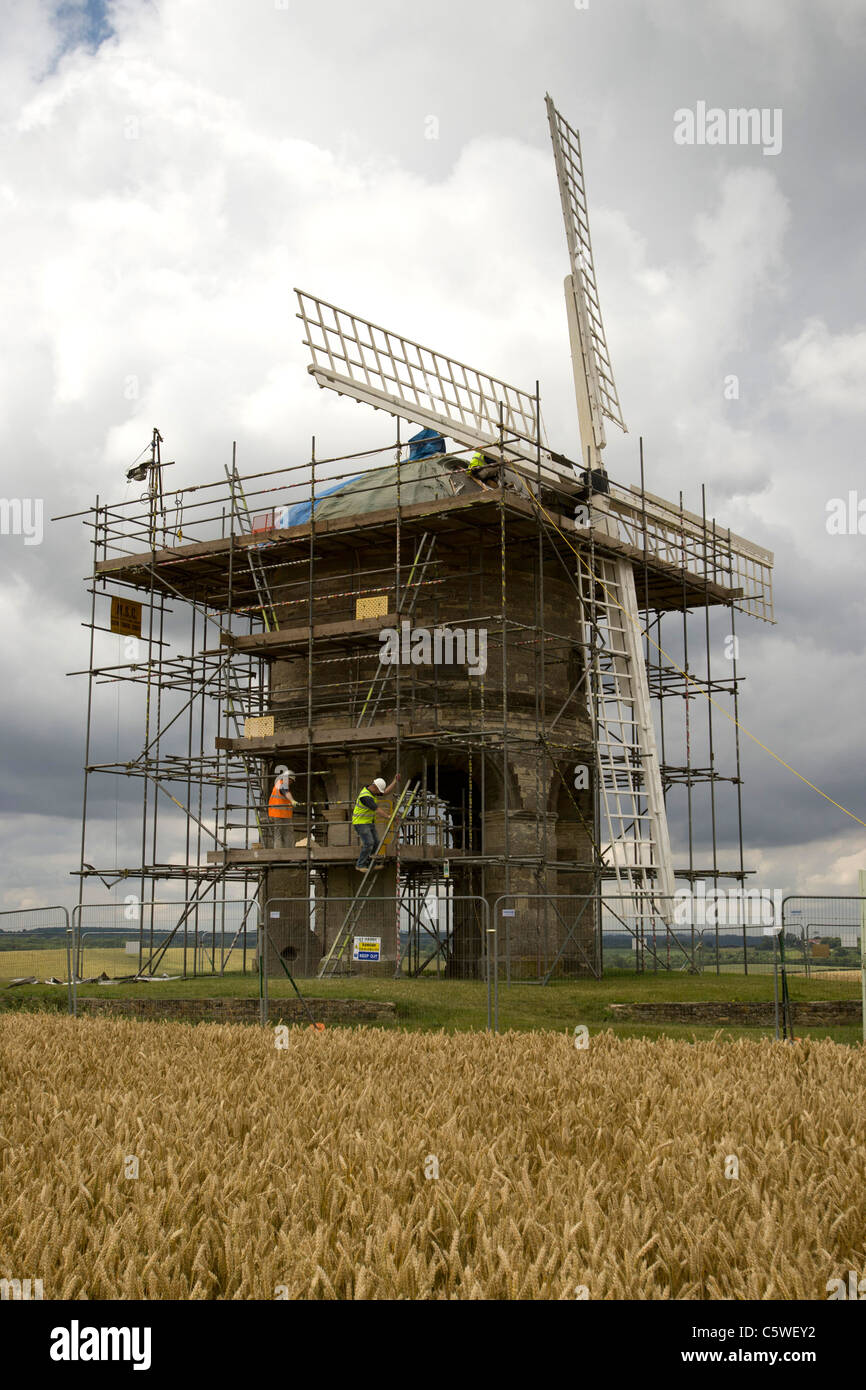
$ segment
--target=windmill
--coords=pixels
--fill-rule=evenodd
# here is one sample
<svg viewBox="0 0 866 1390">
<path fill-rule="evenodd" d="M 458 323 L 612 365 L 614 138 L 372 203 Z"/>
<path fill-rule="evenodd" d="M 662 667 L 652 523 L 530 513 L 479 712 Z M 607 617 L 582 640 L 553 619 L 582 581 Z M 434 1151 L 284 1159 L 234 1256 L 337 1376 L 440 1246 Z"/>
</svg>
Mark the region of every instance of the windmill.
<svg viewBox="0 0 866 1390">
<path fill-rule="evenodd" d="M 576 523 L 576 578 L 583 616 L 584 693 L 594 735 L 602 872 L 620 898 L 620 910 L 635 936 L 642 937 L 650 921 L 671 925 L 674 888 L 672 857 L 633 570 L 621 541 L 648 546 L 660 557 L 685 565 L 685 553 L 699 554 L 699 519 L 644 493 L 612 492 L 604 466 L 605 420 L 625 429 L 605 337 L 592 254 L 580 138 L 546 98 L 570 262 L 565 292 L 582 461 L 580 471 L 568 456 L 550 448 L 543 435 L 537 396 L 305 292 L 296 290 L 310 361 L 308 369 L 318 385 L 436 431 L 466 449 L 496 453 L 539 499 L 546 484 L 577 498 L 588 480 L 588 506 L 585 520 Z M 771 621 L 769 554 L 727 532 L 719 549 L 726 584 L 741 583 L 737 605 L 741 610 Z"/>
</svg>

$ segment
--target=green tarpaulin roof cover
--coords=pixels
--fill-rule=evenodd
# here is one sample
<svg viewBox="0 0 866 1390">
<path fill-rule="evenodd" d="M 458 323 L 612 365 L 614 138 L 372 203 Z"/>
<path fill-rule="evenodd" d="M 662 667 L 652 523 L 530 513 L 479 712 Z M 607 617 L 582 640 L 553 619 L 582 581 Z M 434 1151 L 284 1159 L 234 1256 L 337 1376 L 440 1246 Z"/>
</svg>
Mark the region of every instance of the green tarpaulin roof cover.
<svg viewBox="0 0 866 1390">
<path fill-rule="evenodd" d="M 349 483 L 337 493 L 325 497 L 315 505 L 316 520 L 397 508 L 398 499 L 402 507 L 422 502 L 453 497 L 457 492 L 460 481 L 466 482 L 465 476 L 458 473 L 452 476 L 441 457 L 401 463 L 399 473 L 396 465 L 376 469 Z"/>
<path fill-rule="evenodd" d="M 396 464 L 372 470 L 323 496 L 315 504 L 315 519 L 322 520 L 383 510 L 396 510 L 399 501 L 401 507 L 482 491 L 481 484 L 469 478 L 462 467 L 451 468 L 444 455 L 400 463 L 398 487 L 398 469 Z M 279 524 L 290 526 L 302 524 L 309 520 L 312 504 L 308 501 L 296 504 L 286 509 Z M 509 469 L 505 469 L 505 484 L 526 495 L 527 487 L 523 480 Z"/>
</svg>

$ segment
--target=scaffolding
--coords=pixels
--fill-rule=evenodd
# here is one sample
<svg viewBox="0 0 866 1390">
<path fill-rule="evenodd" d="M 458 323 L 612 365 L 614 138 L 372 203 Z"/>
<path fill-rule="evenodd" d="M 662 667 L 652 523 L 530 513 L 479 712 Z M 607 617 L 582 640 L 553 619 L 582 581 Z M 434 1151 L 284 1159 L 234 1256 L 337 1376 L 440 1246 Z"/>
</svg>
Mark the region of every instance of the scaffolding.
<svg viewBox="0 0 866 1390">
<path fill-rule="evenodd" d="M 413 796 L 392 837 L 398 970 L 473 973 L 486 947 L 468 909 L 447 908 L 448 901 L 534 895 L 534 953 L 524 950 L 526 973 L 545 978 L 554 960 L 564 972 L 602 973 L 601 912 L 589 915 L 567 950 L 551 899 L 565 891 L 602 900 L 618 879 L 617 851 L 605 837 L 593 673 L 612 618 L 603 601 L 605 566 L 625 565 L 634 583 L 677 879 L 745 882 L 735 612 L 772 622 L 771 555 L 709 520 L 702 492 L 700 513 L 667 503 L 646 490 L 642 442 L 639 486 L 609 485 L 604 524 L 576 522 L 577 468 L 541 448 L 538 391 L 532 403 L 533 446 L 523 400 L 519 447 L 499 408 L 500 479 L 490 487 L 467 478 L 467 448 L 436 455 L 425 464 L 441 495 L 421 502 L 405 500 L 406 441 L 398 434 L 383 447 L 320 459 L 313 439 L 309 459 L 288 468 L 240 475 L 235 447 L 222 479 L 166 492 L 161 456 L 154 443 L 145 494 L 124 503 L 96 502 L 81 514 L 92 545 L 88 663 L 87 710 L 78 903 L 93 879 L 150 903 L 177 894 L 179 945 L 205 902 L 273 897 L 270 875 L 290 869 L 301 900 L 323 903 L 331 878 L 355 865 L 350 816 L 364 765 L 412 768 Z M 633 936 L 637 969 L 669 969 L 694 960 L 695 942 L 671 931 L 670 915 L 655 901 L 647 912 L 619 914 Z M 435 641 L 485 634 L 486 668 L 383 659 L 383 632 L 400 644 L 417 619 Z M 290 759 L 299 792 L 293 849 L 267 845 L 267 802 L 273 771 Z M 106 649 L 105 599 L 141 603 L 141 626 L 115 661 Z M 365 510 L 366 476 L 385 467 L 394 481 L 390 506 Z M 107 780 L 114 783 L 116 827 L 135 821 L 135 840 L 106 837 Z M 320 503 L 350 486 L 355 509 L 327 517 Z M 730 640 L 725 671 L 715 654 L 720 631 Z M 135 749 L 120 750 L 134 722 L 141 728 Z M 321 944 L 319 964 L 333 949 L 339 924 Z M 338 762 L 346 795 L 333 795 Z M 734 719 L 713 715 L 724 699 Z"/>
</svg>

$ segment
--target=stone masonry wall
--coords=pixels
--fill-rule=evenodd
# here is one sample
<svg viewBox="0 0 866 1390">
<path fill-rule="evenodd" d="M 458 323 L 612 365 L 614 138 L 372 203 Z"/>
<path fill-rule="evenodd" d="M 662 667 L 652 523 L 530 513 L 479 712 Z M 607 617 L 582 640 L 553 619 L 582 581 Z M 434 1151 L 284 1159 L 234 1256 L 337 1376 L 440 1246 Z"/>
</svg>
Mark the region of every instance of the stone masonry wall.
<svg viewBox="0 0 866 1390">
<path fill-rule="evenodd" d="M 258 1023 L 260 1006 L 259 998 L 124 999 L 78 998 L 78 1015 L 129 1017 L 145 1020 L 166 1020 L 196 1022 Z M 387 1021 L 395 1019 L 396 1007 L 393 1002 L 354 1000 L 308 1000 L 308 1006 L 315 1020 L 327 1023 L 346 1023 Z M 308 1022 L 308 1016 L 297 999 L 270 999 L 269 1015 L 272 1022 Z"/>
</svg>

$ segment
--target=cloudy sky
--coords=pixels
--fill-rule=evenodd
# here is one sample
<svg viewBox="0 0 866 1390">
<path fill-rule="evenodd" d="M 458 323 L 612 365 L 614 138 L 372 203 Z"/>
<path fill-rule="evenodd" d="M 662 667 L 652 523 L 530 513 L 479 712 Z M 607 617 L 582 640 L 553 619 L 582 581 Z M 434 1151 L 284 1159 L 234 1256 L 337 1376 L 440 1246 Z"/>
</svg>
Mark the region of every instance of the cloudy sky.
<svg viewBox="0 0 866 1390">
<path fill-rule="evenodd" d="M 637 481 L 637 437 L 644 435 L 650 489 L 700 511 L 700 483 L 718 520 L 776 552 L 777 627 L 741 620 L 742 724 L 835 800 L 864 820 L 864 534 L 827 534 L 827 503 L 866 493 L 862 459 L 866 377 L 864 93 L 866 6 L 853 0 L 439 0 L 423 6 L 399 0 L 153 0 L 4 0 L 0 49 L 0 426 L 4 498 L 44 501 L 43 542 L 1 534 L 3 907 L 73 901 L 78 863 L 86 681 L 65 675 L 86 665 L 87 538 L 79 523 L 46 518 L 135 493 L 124 474 L 158 424 L 175 465 L 172 485 L 216 476 L 236 439 L 244 472 L 303 461 L 311 433 L 329 454 L 385 442 L 379 416 L 316 389 L 306 372 L 291 291 L 296 284 L 532 390 L 538 377 L 550 439 L 572 455 L 577 446 L 562 286 L 567 263 L 543 101 L 546 90 L 582 134 L 601 302 L 629 435 L 611 438 L 607 464 L 618 481 Z M 801 891 L 852 892 L 866 859 L 863 829 L 746 740 L 744 746 L 746 861 L 763 884 Z M 775 120 L 774 144 L 677 143 L 675 112 L 756 107 Z M 130 797 L 104 787 L 95 795 L 91 860 L 127 862 L 134 838 Z M 107 759 L 120 747 L 126 719 L 110 698 L 100 718 Z M 99 659 L 119 659 L 117 638 L 103 638 Z"/>
</svg>

